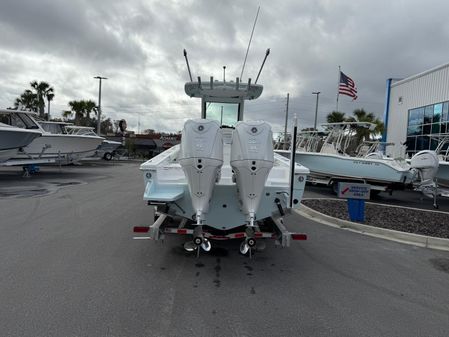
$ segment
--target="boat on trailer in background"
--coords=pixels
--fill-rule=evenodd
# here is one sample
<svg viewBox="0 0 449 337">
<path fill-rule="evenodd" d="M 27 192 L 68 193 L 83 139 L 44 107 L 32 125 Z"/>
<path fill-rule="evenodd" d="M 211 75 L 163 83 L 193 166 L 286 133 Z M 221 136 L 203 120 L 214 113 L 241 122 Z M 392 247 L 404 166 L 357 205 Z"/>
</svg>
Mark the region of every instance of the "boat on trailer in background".
<svg viewBox="0 0 449 337">
<path fill-rule="evenodd" d="M 378 153 L 369 153 L 363 156 L 359 155 L 350 156 L 347 151 L 356 128 L 373 128 L 375 124 L 362 122 L 341 122 L 322 124 L 327 130 L 321 141 L 316 138 L 321 136 L 316 132 L 298 138 L 296 154 L 296 160 L 310 169 L 311 173 L 308 178 L 308 182 L 331 186 L 337 192 L 338 182 L 357 182 L 370 184 L 373 193 L 389 190 L 402 189 L 413 181 L 413 173 L 409 164 L 403 159 L 387 159 L 379 157 Z M 275 151 L 289 158 L 291 151 L 281 150 Z M 308 141 L 303 144 L 303 140 Z"/>
<path fill-rule="evenodd" d="M 155 209 L 158 219 L 150 226 L 134 226 L 134 232 L 141 234 L 135 239 L 162 239 L 168 234 L 179 234 L 188 237 L 183 247 L 188 251 L 210 251 L 214 240 L 241 239 L 240 252 L 245 254 L 265 248 L 264 239 L 274 239 L 280 246 L 288 246 L 291 240 L 306 240 L 306 234 L 288 232 L 283 223 L 283 218 L 288 208 L 299 208 L 309 169 L 274 153 L 271 125 L 263 121 L 244 121 L 244 101 L 258 99 L 264 88 L 256 82 L 241 83 L 239 77 L 235 81 L 215 81 L 211 76 L 210 81 L 202 82 L 199 76 L 197 82 L 192 81 L 187 56 L 184 51 L 191 81 L 185 84 L 185 92 L 188 96 L 201 99 L 201 118 L 186 121 L 183 128 L 181 142 L 141 165 L 145 185 L 144 200 Z"/>
<path fill-rule="evenodd" d="M 6 110 L 2 109 L 0 114 L 4 123 L 15 127 L 19 127 L 26 130 L 32 130 L 40 132 L 41 136 L 34 139 L 28 144 L 20 148 L 11 159 L 19 162 L 24 161 L 47 162 L 54 161 L 64 164 L 69 164 L 78 161 L 86 156 L 92 155 L 104 139 L 95 134 L 77 134 L 66 131 L 68 127 L 73 126 L 69 123 L 61 122 L 52 122 L 40 120 L 34 112 L 17 110 Z"/>
</svg>

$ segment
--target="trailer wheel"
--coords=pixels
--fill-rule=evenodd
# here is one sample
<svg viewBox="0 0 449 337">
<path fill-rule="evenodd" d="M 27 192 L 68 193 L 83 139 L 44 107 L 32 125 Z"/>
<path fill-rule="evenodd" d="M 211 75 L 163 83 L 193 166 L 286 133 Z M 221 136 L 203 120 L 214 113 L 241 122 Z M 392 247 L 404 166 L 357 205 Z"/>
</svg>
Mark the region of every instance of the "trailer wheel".
<svg viewBox="0 0 449 337">
<path fill-rule="evenodd" d="M 336 195 L 338 195 L 338 187 L 339 181 L 333 181 L 331 185 L 332 189 L 332 192 Z"/>
<path fill-rule="evenodd" d="M 104 154 L 103 159 L 107 160 L 105 161 L 110 161 L 112 158 L 112 154 L 108 152 Z"/>
<path fill-rule="evenodd" d="M 382 191 L 378 190 L 370 190 L 370 199 L 377 197 L 380 193 Z"/>
</svg>

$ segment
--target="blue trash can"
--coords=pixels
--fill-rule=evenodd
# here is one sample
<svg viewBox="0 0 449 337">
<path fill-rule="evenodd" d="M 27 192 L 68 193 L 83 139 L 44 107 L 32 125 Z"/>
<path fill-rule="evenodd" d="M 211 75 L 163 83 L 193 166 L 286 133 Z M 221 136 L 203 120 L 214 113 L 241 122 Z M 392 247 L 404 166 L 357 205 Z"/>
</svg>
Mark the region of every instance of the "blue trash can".
<svg viewBox="0 0 449 337">
<path fill-rule="evenodd" d="M 361 199 L 347 199 L 349 215 L 350 216 L 350 220 L 353 221 L 364 222 L 365 218 L 365 200 Z"/>
</svg>

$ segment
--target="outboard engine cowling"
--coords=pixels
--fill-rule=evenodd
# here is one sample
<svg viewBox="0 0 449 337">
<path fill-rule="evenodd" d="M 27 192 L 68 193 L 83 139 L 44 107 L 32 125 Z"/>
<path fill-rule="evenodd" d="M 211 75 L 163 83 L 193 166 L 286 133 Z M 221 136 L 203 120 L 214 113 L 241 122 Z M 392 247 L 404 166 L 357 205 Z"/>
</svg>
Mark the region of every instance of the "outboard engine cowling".
<svg viewBox="0 0 449 337">
<path fill-rule="evenodd" d="M 437 173 L 439 164 L 439 160 L 437 155 L 434 151 L 428 150 L 424 150 L 415 154 L 411 159 L 410 163 L 412 168 L 417 170 L 420 176 L 421 184 L 428 184 L 433 183 L 435 177 Z"/>
<path fill-rule="evenodd" d="M 190 195 L 192 202 L 192 206 L 196 213 L 196 220 L 198 225 L 202 225 L 202 214 L 207 213 L 209 206 L 209 202 L 212 196 L 214 186 L 219 177 L 220 169 L 223 163 L 223 145 L 221 129 L 217 121 L 202 119 L 196 119 L 185 122 L 182 134 L 179 161 L 182 167 L 188 182 Z"/>
<path fill-rule="evenodd" d="M 274 156 L 271 126 L 265 122 L 259 121 L 254 121 L 250 122 L 238 122 L 235 127 L 232 140 L 230 163 L 233 169 L 237 185 L 240 200 L 242 204 L 242 212 L 247 215 L 250 225 L 253 225 L 258 207 L 262 196 L 267 178 L 274 162 Z"/>
</svg>

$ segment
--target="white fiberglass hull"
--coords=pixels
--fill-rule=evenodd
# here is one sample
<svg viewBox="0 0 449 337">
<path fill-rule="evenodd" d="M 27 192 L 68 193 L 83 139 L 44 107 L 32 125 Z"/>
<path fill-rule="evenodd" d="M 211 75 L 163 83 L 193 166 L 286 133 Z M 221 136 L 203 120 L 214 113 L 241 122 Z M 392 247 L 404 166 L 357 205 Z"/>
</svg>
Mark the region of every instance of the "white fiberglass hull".
<svg viewBox="0 0 449 337">
<path fill-rule="evenodd" d="M 32 141 L 41 136 L 41 132 L 34 130 L 30 130 L 17 128 L 4 125 L 6 126 L 0 126 L 0 163 L 14 157 L 16 154 L 19 148 L 24 147 L 31 143 Z"/>
<path fill-rule="evenodd" d="M 23 149 L 24 150 L 15 157 L 19 159 L 28 158 L 35 158 L 39 157 L 44 158 L 58 158 L 70 161 L 76 161 L 80 159 L 93 154 L 97 148 L 103 141 L 103 137 L 93 136 L 85 136 L 61 134 L 43 134 L 42 136 L 36 139 Z"/>
<path fill-rule="evenodd" d="M 170 212 L 177 216 L 181 216 L 190 220 L 195 216 L 195 211 L 192 207 L 192 202 L 186 177 L 179 163 L 172 161 L 177 157 L 179 150 L 178 144 L 141 165 L 140 169 L 143 171 L 145 187 L 144 200 L 151 202 L 165 202 L 169 204 L 174 202 L 170 208 Z M 230 144 L 224 144 L 223 152 L 224 158 L 220 178 L 214 187 L 208 211 L 204 216 L 205 225 L 221 230 L 230 230 L 247 224 L 247 217 L 242 212 L 236 183 L 233 179 L 232 168 L 230 164 Z M 275 163 L 268 176 L 257 213 L 257 220 L 268 218 L 279 210 L 274 200 L 279 199 L 285 207 L 290 185 L 289 180 L 290 175 L 289 160 L 275 153 Z M 293 208 L 299 208 L 305 186 L 306 176 L 310 173 L 308 169 L 300 165 L 295 165 L 295 181 L 293 195 L 295 200 Z"/>
<path fill-rule="evenodd" d="M 370 183 L 388 184 L 395 183 L 401 184 L 411 182 L 412 174 L 410 170 L 410 166 L 404 162 L 389 160 L 362 158 L 346 157 L 338 155 L 307 152 L 296 152 L 295 161 L 309 168 L 312 174 L 327 177 L 338 177 L 350 179 L 357 179 L 364 180 Z"/>
</svg>

